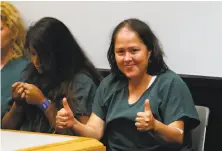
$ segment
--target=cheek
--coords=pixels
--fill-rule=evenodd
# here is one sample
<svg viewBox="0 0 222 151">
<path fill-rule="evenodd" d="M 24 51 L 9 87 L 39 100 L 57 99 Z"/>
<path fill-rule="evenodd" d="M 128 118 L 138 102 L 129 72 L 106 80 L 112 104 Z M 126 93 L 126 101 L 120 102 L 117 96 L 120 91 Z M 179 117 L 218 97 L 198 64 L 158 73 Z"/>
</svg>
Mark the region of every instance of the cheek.
<svg viewBox="0 0 222 151">
<path fill-rule="evenodd" d="M 31 60 L 32 64 L 35 64 L 33 57 L 31 57 Z"/>
<path fill-rule="evenodd" d="M 11 41 L 10 34 L 3 31 L 2 33 L 1 31 L 1 48 L 3 48 L 7 47 L 10 43 Z"/>
<path fill-rule="evenodd" d="M 38 56 L 31 56 L 32 63 L 35 65 L 39 65 L 39 63 L 37 57 Z"/>
<path fill-rule="evenodd" d="M 144 60 L 144 64 L 147 66 L 149 62 L 149 57 L 145 57 Z"/>
<path fill-rule="evenodd" d="M 34 57 L 32 55 L 31 58 L 32 63 L 34 63 Z"/>
<path fill-rule="evenodd" d="M 139 64 L 146 68 L 148 65 L 148 59 L 147 55 L 141 54 L 139 55 L 134 57 L 134 62 L 137 64 Z"/>
<path fill-rule="evenodd" d="M 123 59 L 124 61 L 123 57 L 119 56 L 115 56 L 115 59 L 118 67 L 121 68 L 119 67 L 123 66 L 124 62 Z"/>
</svg>

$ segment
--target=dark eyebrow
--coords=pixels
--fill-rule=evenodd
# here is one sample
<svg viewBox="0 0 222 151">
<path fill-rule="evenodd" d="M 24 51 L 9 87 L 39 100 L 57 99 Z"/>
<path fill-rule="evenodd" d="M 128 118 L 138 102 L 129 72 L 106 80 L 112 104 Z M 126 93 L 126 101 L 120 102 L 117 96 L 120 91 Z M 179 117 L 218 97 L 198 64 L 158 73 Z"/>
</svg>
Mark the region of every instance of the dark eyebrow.
<svg viewBox="0 0 222 151">
<path fill-rule="evenodd" d="M 131 49 L 134 48 L 139 49 L 139 46 L 132 46 L 127 48 Z"/>
<path fill-rule="evenodd" d="M 116 50 L 125 49 L 122 47 L 118 47 L 116 48 L 114 49 Z"/>
</svg>

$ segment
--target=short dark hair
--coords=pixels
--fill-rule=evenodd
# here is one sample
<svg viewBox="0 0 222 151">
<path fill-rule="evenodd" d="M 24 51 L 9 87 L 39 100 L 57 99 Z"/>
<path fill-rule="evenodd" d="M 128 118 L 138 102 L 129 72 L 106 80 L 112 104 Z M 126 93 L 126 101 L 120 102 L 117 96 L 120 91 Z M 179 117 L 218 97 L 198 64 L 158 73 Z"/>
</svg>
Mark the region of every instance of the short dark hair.
<svg viewBox="0 0 222 151">
<path fill-rule="evenodd" d="M 142 41 L 146 46 L 149 52 L 150 50 L 151 54 L 151 55 L 149 59 L 148 71 L 146 72 L 152 75 L 157 75 L 168 70 L 168 66 L 166 64 L 163 59 L 164 53 L 162 49 L 158 39 L 155 35 L 151 29 L 147 24 L 140 20 L 138 19 L 132 18 L 123 21 L 117 25 L 113 32 L 109 49 L 107 55 L 109 63 L 111 68 L 111 72 L 115 74 L 116 75 L 120 75 L 121 73 L 119 69 L 118 68 L 115 58 L 114 50 L 115 46 L 115 39 L 117 34 L 123 27 L 127 27 L 136 33 Z"/>
</svg>

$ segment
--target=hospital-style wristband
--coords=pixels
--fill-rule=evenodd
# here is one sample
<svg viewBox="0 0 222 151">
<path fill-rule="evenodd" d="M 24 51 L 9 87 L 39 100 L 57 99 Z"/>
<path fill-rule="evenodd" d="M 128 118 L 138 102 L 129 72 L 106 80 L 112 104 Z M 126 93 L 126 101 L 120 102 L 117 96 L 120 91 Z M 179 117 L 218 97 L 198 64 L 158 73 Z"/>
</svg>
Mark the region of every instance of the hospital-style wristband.
<svg viewBox="0 0 222 151">
<path fill-rule="evenodd" d="M 47 99 L 45 100 L 44 100 L 42 104 L 38 105 L 43 112 L 45 112 L 51 103 L 51 101 Z"/>
</svg>

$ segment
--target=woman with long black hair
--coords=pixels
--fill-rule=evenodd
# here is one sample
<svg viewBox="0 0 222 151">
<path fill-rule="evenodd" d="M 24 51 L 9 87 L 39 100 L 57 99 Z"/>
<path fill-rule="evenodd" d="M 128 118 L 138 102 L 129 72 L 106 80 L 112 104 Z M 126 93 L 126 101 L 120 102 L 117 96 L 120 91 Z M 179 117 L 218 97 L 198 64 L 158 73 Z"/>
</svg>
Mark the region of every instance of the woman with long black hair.
<svg viewBox="0 0 222 151">
<path fill-rule="evenodd" d="M 86 123 L 91 112 L 92 103 L 94 98 L 95 92 L 100 82 L 100 76 L 92 63 L 86 56 L 81 48 L 67 27 L 62 22 L 57 19 L 49 17 L 41 18 L 34 26 L 31 26 L 27 33 L 26 42 L 27 53 L 30 57 L 31 62 L 27 67 L 22 78 L 24 82 L 17 82 L 12 85 L 12 101 L 14 102 L 11 108 L 4 117 L 2 122 L 3 128 L 31 131 L 51 133 L 55 131 L 55 120 L 57 111 L 62 108 L 62 100 L 67 98 L 69 104 L 73 113 L 75 113 L 77 119 L 82 123 Z M 66 133 L 64 130 L 56 129 L 56 132 L 61 133 Z"/>
</svg>

